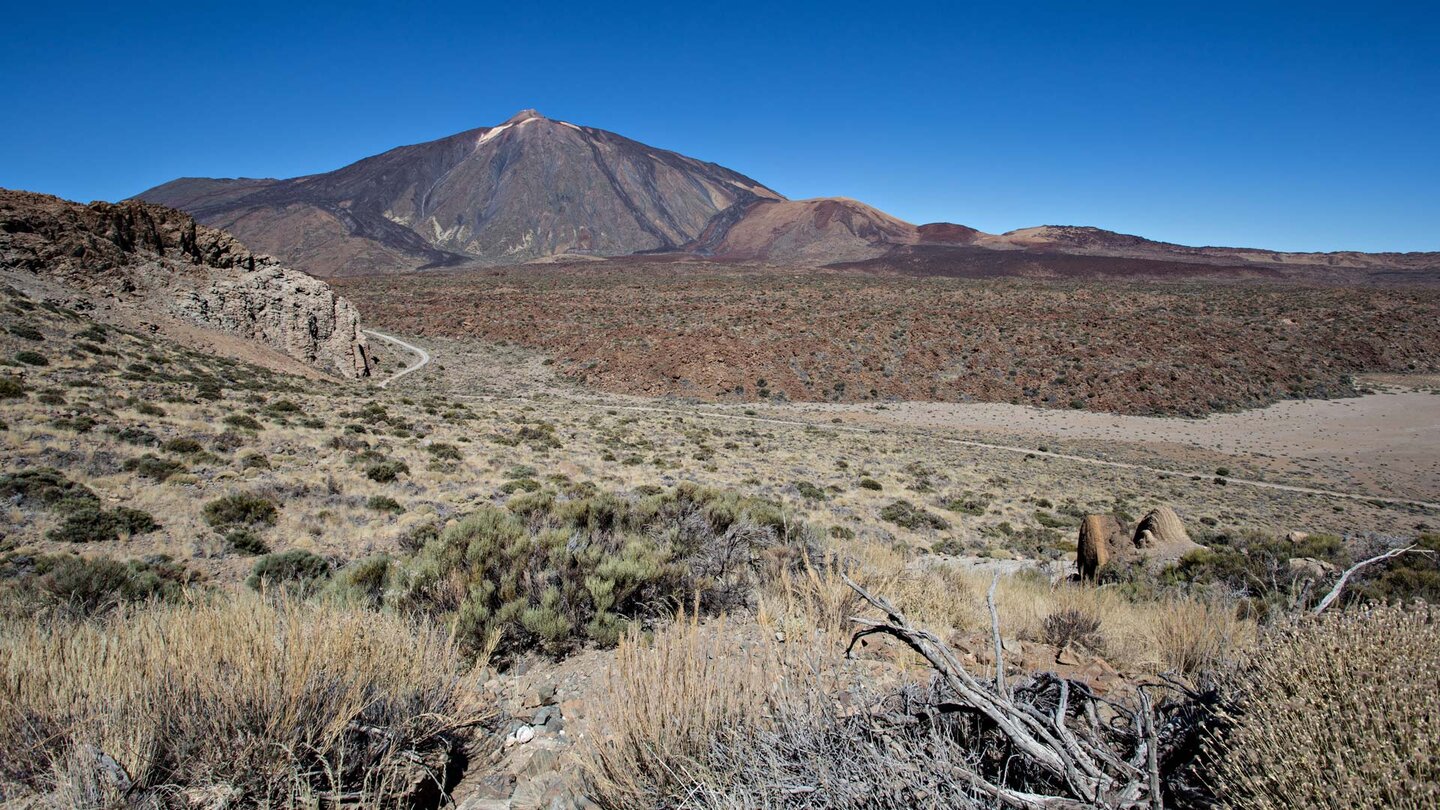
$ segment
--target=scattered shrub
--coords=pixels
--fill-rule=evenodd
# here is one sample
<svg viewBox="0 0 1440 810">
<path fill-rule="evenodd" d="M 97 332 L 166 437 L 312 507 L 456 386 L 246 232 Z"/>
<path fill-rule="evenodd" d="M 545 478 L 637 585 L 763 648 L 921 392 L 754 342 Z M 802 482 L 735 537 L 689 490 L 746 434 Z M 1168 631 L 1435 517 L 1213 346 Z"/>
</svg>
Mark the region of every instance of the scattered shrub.
<svg viewBox="0 0 1440 810">
<path fill-rule="evenodd" d="M 98 496 L 86 486 L 69 480 L 60 472 L 52 468 L 38 468 L 0 475 L 0 497 L 19 499 L 20 503 L 64 510 L 68 506 L 75 506 L 99 503 Z"/>
<path fill-rule="evenodd" d="M 303 596 L 314 593 L 325 579 L 329 577 L 331 569 L 330 563 L 322 557 L 302 549 L 294 549 L 285 552 L 268 554 L 258 559 L 245 583 L 253 590 L 269 589 L 278 587 L 295 594 Z"/>
<path fill-rule="evenodd" d="M 25 350 L 15 354 L 15 360 L 23 364 L 40 367 L 49 366 L 49 361 L 43 354 L 30 350 Z"/>
<path fill-rule="evenodd" d="M 823 489 L 811 482 L 807 481 L 797 481 L 794 485 L 798 493 L 807 500 L 820 501 L 826 500 L 826 494 Z"/>
<path fill-rule="evenodd" d="M 389 483 L 394 481 L 402 474 L 409 474 L 410 470 L 405 462 L 397 460 L 390 460 L 370 465 L 366 470 L 366 476 L 373 481 L 380 483 Z"/>
<path fill-rule="evenodd" d="M 27 325 L 15 325 L 8 328 L 9 333 L 22 339 L 39 342 L 44 340 L 44 335 L 38 330 Z"/>
<path fill-rule="evenodd" d="M 407 611 L 453 617 L 458 635 L 473 649 L 484 649 L 493 639 L 501 656 L 525 649 L 538 649 L 558 655 L 585 641 L 612 646 L 629 621 L 650 619 L 686 604 L 698 604 L 702 611 L 727 609 L 748 604 L 762 571 L 799 565 L 810 542 L 809 530 L 774 502 L 685 485 L 665 494 L 628 499 L 605 493 L 565 500 L 547 492 L 516 497 L 507 509 L 485 507 L 440 532 L 405 566 L 398 602 Z"/>
<path fill-rule="evenodd" d="M 230 548 L 238 553 L 250 556 L 257 556 L 270 553 L 270 547 L 251 529 L 232 529 L 225 534 L 224 538 Z"/>
<path fill-rule="evenodd" d="M 162 446 L 162 449 L 168 452 L 187 455 L 201 453 L 204 449 L 200 442 L 192 438 L 180 437 L 166 441 Z"/>
<path fill-rule="evenodd" d="M 916 506 L 907 500 L 902 499 L 893 502 L 880 510 L 880 518 L 912 530 L 932 529 L 941 530 L 949 528 L 950 524 L 944 519 Z"/>
<path fill-rule="evenodd" d="M 16 377 L 5 375 L 7 376 L 0 376 L 0 399 L 8 399 L 21 398 L 26 395 L 26 388 L 22 381 Z"/>
<path fill-rule="evenodd" d="M 87 558 L 69 554 L 47 555 L 12 554 L 0 559 L 0 614 L 16 617 L 47 613 L 77 616 L 91 616 L 105 612 L 123 604 L 151 600 L 168 600 L 177 597 L 184 586 L 198 580 L 199 576 L 164 555 L 123 562 L 106 557 Z"/>
<path fill-rule="evenodd" d="M 206 522 L 213 527 L 217 528 L 270 526 L 275 524 L 277 517 L 277 509 L 274 503 L 267 498 L 243 493 L 234 493 L 212 501 L 205 506 L 203 512 Z"/>
<path fill-rule="evenodd" d="M 881 483 L 872 478 L 863 478 L 857 483 L 861 488 L 874 491 L 879 491 L 883 489 L 883 487 Z"/>
<path fill-rule="evenodd" d="M 246 414 L 232 414 L 227 416 L 222 420 L 224 424 L 234 427 L 247 430 L 256 431 L 260 430 L 264 427 L 260 422 L 253 417 Z"/>
<path fill-rule="evenodd" d="M 143 415 L 159 417 L 163 417 L 167 414 L 164 409 L 151 403 L 146 402 L 142 402 L 136 405 L 136 411 Z"/>
<path fill-rule="evenodd" d="M 140 476 L 157 481 L 164 481 L 174 474 L 186 471 L 184 465 L 169 459 L 147 453 L 138 458 L 127 459 L 122 465 L 122 469 L 128 472 L 133 472 Z"/>
<path fill-rule="evenodd" d="M 367 507 L 372 510 L 397 514 L 405 512 L 403 506 L 392 497 L 381 495 L 370 496 L 367 502 Z"/>
<path fill-rule="evenodd" d="M 435 459 L 458 461 L 462 459 L 462 455 L 459 449 L 455 445 L 442 442 L 436 442 L 427 446 L 427 450 Z"/>
</svg>

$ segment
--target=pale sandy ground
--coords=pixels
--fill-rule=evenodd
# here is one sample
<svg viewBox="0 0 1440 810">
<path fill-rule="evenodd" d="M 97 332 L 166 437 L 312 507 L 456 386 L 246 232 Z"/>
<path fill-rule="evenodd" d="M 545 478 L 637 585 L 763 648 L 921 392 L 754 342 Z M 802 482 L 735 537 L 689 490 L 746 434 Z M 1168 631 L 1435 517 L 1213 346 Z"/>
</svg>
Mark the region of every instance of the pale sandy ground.
<svg viewBox="0 0 1440 810">
<path fill-rule="evenodd" d="M 1440 394 L 1391 387 L 1379 392 L 1349 399 L 1285 401 L 1263 409 L 1214 415 L 1199 420 L 1129 416 L 1074 410 L 1047 410 L 1009 404 L 893 403 L 878 411 L 874 406 L 837 404 L 792 404 L 783 409 L 805 414 L 845 417 L 846 421 L 879 427 L 919 428 L 951 432 L 1099 443 L 1142 444 L 1157 451 L 1188 450 L 1238 457 L 1275 474 L 1318 467 L 1360 486 L 1368 494 L 1430 499 L 1440 494 Z"/>
<path fill-rule="evenodd" d="M 466 341 L 403 338 L 429 349 L 435 360 L 399 385 L 502 400 L 537 399 L 579 407 L 661 408 L 742 421 L 748 418 L 905 433 L 1047 450 L 1075 456 L 1209 476 L 1224 467 L 1231 477 L 1375 497 L 1440 503 L 1440 388 L 1436 376 L 1389 376 L 1364 379 L 1376 392 L 1347 399 L 1285 401 L 1266 408 L 1194 419 L 1128 416 L 1077 410 L 1052 410 L 998 403 L 755 403 L 710 405 L 605 394 L 576 388 L 554 377 L 542 353 L 513 346 L 493 346 Z"/>
</svg>

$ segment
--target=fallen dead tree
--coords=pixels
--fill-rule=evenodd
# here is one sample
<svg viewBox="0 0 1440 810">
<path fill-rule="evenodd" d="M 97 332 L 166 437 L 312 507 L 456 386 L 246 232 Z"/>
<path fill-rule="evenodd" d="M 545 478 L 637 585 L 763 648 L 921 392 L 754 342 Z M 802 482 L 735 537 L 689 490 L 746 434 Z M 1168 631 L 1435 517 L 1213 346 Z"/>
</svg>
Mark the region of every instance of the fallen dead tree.
<svg viewBox="0 0 1440 810">
<path fill-rule="evenodd" d="M 864 600 L 884 613 L 885 619 L 852 618 L 860 628 L 853 635 L 846 655 L 864 638 L 881 634 L 897 639 L 926 659 L 937 675 L 936 701 L 908 708 L 912 722 L 928 722 L 938 715 L 957 713 L 974 717 L 980 730 L 980 747 L 993 753 L 967 762 L 946 763 L 975 793 L 975 806 L 1002 806 L 1027 810 L 1067 808 L 1161 809 L 1164 805 L 1166 776 L 1193 752 L 1203 711 L 1196 709 L 1210 700 L 1173 682 L 1138 686 L 1134 706 L 1103 698 L 1082 682 L 1043 672 L 1006 687 L 1003 659 L 997 657 L 995 680 L 981 680 L 968 672 L 951 650 L 932 633 L 913 625 L 897 607 L 845 577 L 848 585 Z M 1169 692 L 1180 699 L 1157 701 L 1153 692 Z M 998 618 L 992 613 L 995 633 L 999 637 Z"/>
</svg>

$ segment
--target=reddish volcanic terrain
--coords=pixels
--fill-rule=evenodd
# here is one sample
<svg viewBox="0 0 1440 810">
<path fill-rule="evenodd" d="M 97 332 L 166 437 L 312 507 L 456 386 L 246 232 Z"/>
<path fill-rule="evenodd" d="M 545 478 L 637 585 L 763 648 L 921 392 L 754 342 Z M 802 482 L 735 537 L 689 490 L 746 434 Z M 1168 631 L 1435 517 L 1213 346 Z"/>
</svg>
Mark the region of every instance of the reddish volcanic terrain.
<svg viewBox="0 0 1440 810">
<path fill-rule="evenodd" d="M 1355 393 L 1349 376 L 1364 372 L 1440 372 L 1440 292 L 1432 289 L 1338 288 L 1267 282 L 1045 281 L 902 276 L 878 273 L 781 269 L 701 263 L 627 260 L 336 280 L 336 286 L 360 306 L 368 322 L 407 335 L 456 337 L 534 347 L 553 354 L 557 369 L 578 381 L 616 392 L 723 400 L 872 401 L 890 399 L 1011 402 L 1136 414 L 1188 414 L 1257 406 L 1290 397 L 1333 397 Z"/>
</svg>

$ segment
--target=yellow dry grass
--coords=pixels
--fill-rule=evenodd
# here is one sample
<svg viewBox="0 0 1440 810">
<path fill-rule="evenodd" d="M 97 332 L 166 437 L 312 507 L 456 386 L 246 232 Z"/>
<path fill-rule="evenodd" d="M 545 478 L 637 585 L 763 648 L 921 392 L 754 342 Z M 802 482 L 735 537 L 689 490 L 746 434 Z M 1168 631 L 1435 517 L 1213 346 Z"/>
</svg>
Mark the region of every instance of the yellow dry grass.
<svg viewBox="0 0 1440 810">
<path fill-rule="evenodd" d="M 438 632 L 391 617 L 320 604 L 296 604 L 243 594 L 167 607 L 144 607 L 85 622 L 13 621 L 0 631 L 0 776 L 10 792 L 20 787 L 48 795 L 55 806 L 85 806 L 114 792 L 95 765 L 101 755 L 112 758 L 135 785 L 144 790 L 228 790 L 254 804 L 283 807 L 312 803 L 323 793 L 351 793 L 361 805 L 374 804 L 402 787 L 401 750 L 426 748 L 439 735 L 480 721 L 486 714 L 462 683 L 462 663 L 452 642 Z M 378 760 L 367 741 L 375 733 L 392 739 Z M 363 763 L 367 770 L 357 776 L 348 770 Z"/>
</svg>

